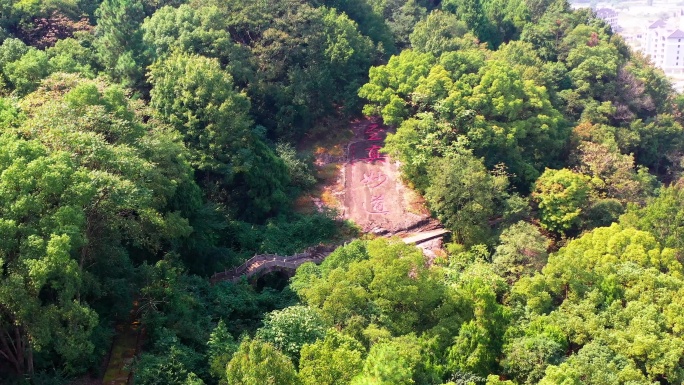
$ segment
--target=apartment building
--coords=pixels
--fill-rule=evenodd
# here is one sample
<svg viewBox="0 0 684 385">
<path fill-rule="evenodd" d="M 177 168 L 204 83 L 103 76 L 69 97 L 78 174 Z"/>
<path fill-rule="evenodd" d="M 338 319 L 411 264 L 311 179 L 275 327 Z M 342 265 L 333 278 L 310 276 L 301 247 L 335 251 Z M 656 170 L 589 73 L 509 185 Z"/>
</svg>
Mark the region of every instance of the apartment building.
<svg viewBox="0 0 684 385">
<path fill-rule="evenodd" d="M 684 48 L 682 48 L 684 37 L 684 32 L 675 26 L 663 20 L 658 20 L 650 25 L 645 34 L 642 35 L 642 49 L 643 53 L 650 57 L 654 64 L 662 69 L 667 73 L 684 73 Z"/>
<path fill-rule="evenodd" d="M 616 32 L 619 30 L 618 21 L 618 12 L 610 8 L 602 8 L 595 11 L 597 17 L 603 19 L 606 23 L 610 25 L 613 31 Z"/>
</svg>

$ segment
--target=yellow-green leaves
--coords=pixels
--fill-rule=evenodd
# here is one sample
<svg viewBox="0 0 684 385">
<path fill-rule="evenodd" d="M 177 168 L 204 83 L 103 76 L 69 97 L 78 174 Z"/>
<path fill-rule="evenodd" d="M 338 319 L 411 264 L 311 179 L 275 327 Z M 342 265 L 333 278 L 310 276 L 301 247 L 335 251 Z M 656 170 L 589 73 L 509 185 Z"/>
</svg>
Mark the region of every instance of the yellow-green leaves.
<svg viewBox="0 0 684 385">
<path fill-rule="evenodd" d="M 565 169 L 559 170 L 547 169 L 537 181 L 534 196 L 539 203 L 541 223 L 543 228 L 560 233 L 564 233 L 579 224 L 579 217 L 582 210 L 587 205 L 591 188 L 588 176 Z"/>
</svg>

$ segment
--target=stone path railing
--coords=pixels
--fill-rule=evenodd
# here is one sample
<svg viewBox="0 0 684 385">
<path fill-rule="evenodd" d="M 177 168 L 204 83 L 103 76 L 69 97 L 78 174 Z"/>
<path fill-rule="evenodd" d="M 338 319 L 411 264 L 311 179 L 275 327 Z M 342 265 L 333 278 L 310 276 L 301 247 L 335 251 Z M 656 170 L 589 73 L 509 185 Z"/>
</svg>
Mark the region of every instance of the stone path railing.
<svg viewBox="0 0 684 385">
<path fill-rule="evenodd" d="M 241 265 L 232 269 L 214 274 L 210 279 L 212 284 L 223 281 L 237 282 L 243 276 L 249 278 L 269 273 L 273 271 L 282 269 L 294 271 L 302 264 L 306 262 L 321 263 L 335 248 L 336 246 L 320 245 L 306 249 L 304 252 L 288 256 L 282 256 L 274 254 L 266 254 L 256 255 L 245 262 Z"/>
</svg>

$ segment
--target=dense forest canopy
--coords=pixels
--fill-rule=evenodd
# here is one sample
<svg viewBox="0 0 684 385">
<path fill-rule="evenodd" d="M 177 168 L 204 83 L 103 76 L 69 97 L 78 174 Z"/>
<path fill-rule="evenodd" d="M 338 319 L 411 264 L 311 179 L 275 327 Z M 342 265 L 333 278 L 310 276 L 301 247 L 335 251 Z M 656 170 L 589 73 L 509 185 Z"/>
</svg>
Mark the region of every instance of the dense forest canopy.
<svg viewBox="0 0 684 385">
<path fill-rule="evenodd" d="M 460 384 L 672 384 L 684 382 L 684 99 L 665 76 L 588 9 L 572 10 L 566 0 L 102 0 L 0 0 L 0 382 L 11 384 L 64 384 L 87 377 L 100 378 L 118 326 L 137 318 L 146 331 L 141 353 L 132 364 L 135 384 L 423 385 Z M 362 114 L 379 118 L 391 128 L 384 151 L 399 164 L 404 183 L 422 195 L 431 213 L 452 233 L 443 253 L 427 261 L 419 249 L 399 241 L 366 235 L 352 241 L 358 231 L 331 211 L 302 212 L 293 203 L 317 185 L 311 154 L 300 150 L 302 141 L 335 136 L 333 131 Z M 270 276 L 256 284 L 244 280 L 211 284 L 208 277 L 260 253 L 293 254 L 318 243 L 340 244 L 347 240 L 320 264 L 304 263 L 289 281 Z"/>
</svg>

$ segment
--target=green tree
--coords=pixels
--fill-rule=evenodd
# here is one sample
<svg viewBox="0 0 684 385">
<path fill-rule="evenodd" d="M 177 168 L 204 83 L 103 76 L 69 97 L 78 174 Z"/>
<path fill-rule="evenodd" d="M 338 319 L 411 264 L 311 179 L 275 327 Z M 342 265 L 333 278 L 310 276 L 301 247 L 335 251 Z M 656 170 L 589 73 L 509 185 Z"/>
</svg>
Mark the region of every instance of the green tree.
<svg viewBox="0 0 684 385">
<path fill-rule="evenodd" d="M 390 20 L 387 23 L 394 36 L 394 40 L 398 47 L 402 48 L 409 45 L 409 36 L 412 32 L 416 24 L 421 20 L 425 18 L 426 9 L 419 4 L 416 0 L 409 0 L 404 2 L 401 6 L 392 11 Z"/>
<path fill-rule="evenodd" d="M 491 46 L 496 47 L 501 43 L 501 37 L 496 36 L 496 31 L 490 19 L 488 18 L 483 5 L 487 0 L 474 0 L 470 1 L 462 0 L 447 0 L 442 3 L 443 9 L 456 15 L 467 24 L 468 28 L 475 33 L 478 38 L 482 41 L 488 42 Z"/>
<path fill-rule="evenodd" d="M 599 340 L 584 346 L 577 354 L 571 357 L 568 361 L 557 366 L 553 366 L 547 369 L 546 375 L 538 384 L 582 383 L 601 385 L 616 384 L 637 384 L 641 385 L 652 384 L 640 371 L 635 365 L 623 356 L 604 345 Z"/>
<path fill-rule="evenodd" d="M 399 159 L 411 168 L 431 157 L 442 156 L 449 147 L 466 147 L 472 149 L 475 155 L 483 158 L 489 170 L 505 164 L 514 185 L 525 192 L 545 167 L 557 163 L 567 142 L 570 132 L 561 115 L 552 105 L 547 90 L 532 79 L 523 79 L 522 69 L 501 60 L 489 60 L 482 50 L 472 50 L 444 53 L 437 62 L 434 56 L 406 50 L 401 55 L 392 57 L 387 65 L 371 68 L 369 82 L 359 90 L 359 95 L 370 102 L 364 107 L 364 113 L 380 115 L 386 123 L 400 125 L 396 135 L 388 141 L 388 153 L 398 153 L 410 159 Z"/>
<path fill-rule="evenodd" d="M 393 54 L 397 51 L 391 29 L 386 21 L 390 15 L 385 14 L 386 7 L 381 3 L 400 4 L 403 2 L 383 2 L 364 0 L 315 0 L 310 2 L 318 6 L 325 6 L 333 8 L 339 12 L 347 15 L 358 24 L 359 31 L 365 36 L 369 36 L 377 50 L 377 55 L 389 55 Z"/>
<path fill-rule="evenodd" d="M 474 48 L 475 36 L 467 36 L 468 30 L 468 26 L 456 16 L 450 13 L 435 10 L 428 15 L 425 19 L 417 23 L 410 36 L 410 40 L 412 48 L 417 51 L 431 53 L 436 56 L 440 56 L 443 52 L 456 51 L 463 48 Z"/>
<path fill-rule="evenodd" d="M 369 82 L 361 87 L 359 91 L 359 96 L 366 99 L 371 103 L 364 105 L 364 113 L 368 115 L 380 115 L 386 124 L 397 125 L 408 116 L 409 112 L 405 101 L 418 85 L 422 77 L 426 76 L 436 59 L 430 54 L 422 54 L 409 50 L 403 50 L 399 56 L 393 56 L 386 66 L 372 67 L 369 74 Z"/>
<path fill-rule="evenodd" d="M 157 109 L 162 117 L 184 135 L 184 140 L 193 152 L 194 166 L 201 170 L 209 170 L 230 177 L 231 170 L 232 157 L 239 156 L 240 152 L 227 150 L 242 145 L 249 144 L 250 130 L 252 123 L 249 117 L 249 99 L 235 89 L 231 76 L 222 70 L 217 61 L 198 56 L 190 56 L 177 54 L 150 67 L 150 80 L 153 86 L 151 93 L 151 105 Z"/>
<path fill-rule="evenodd" d="M 98 23 L 96 34 L 97 38 L 94 43 L 100 63 L 104 68 L 106 73 L 116 81 L 122 82 L 127 86 L 135 86 L 141 81 L 144 74 L 144 63 L 141 58 L 142 50 L 142 32 L 140 27 L 145 16 L 142 2 L 136 0 L 106 0 L 101 3 L 96 12 Z"/>
<path fill-rule="evenodd" d="M 454 284 L 457 298 L 461 299 L 462 311 L 465 315 L 462 323 L 446 352 L 446 368 L 452 373 L 470 373 L 483 376 L 498 371 L 497 357 L 501 354 L 503 343 L 503 338 L 510 316 L 508 309 L 497 302 L 497 298 L 502 292 L 506 286 L 505 281 L 492 272 L 491 265 L 480 263 L 471 264 L 464 269 Z"/>
<path fill-rule="evenodd" d="M 363 361 L 362 357 L 366 350 L 358 341 L 331 328 L 327 332 L 324 339 L 320 339 L 312 344 L 307 344 L 302 347 L 299 365 L 299 377 L 304 385 L 345 385 L 350 383 L 353 377 L 360 373 L 363 367 Z"/>
<path fill-rule="evenodd" d="M 175 385 L 200 385 L 205 383 L 191 370 L 197 368 L 201 356 L 191 349 L 179 342 L 177 338 L 167 335 L 158 338 L 155 342 L 152 352 L 147 352 L 142 354 L 135 364 L 134 379 L 136 383 L 146 385 L 160 385 L 164 384 Z"/>
<path fill-rule="evenodd" d="M 294 306 L 281 310 L 272 312 L 266 315 L 264 322 L 264 326 L 257 331 L 256 337 L 270 343 L 280 351 L 287 355 L 296 365 L 299 361 L 300 351 L 305 344 L 310 344 L 324 337 L 326 329 L 325 324 L 315 310 L 305 306 Z"/>
<path fill-rule="evenodd" d="M 78 73 L 85 77 L 94 77 L 94 54 L 91 48 L 84 45 L 84 42 L 73 38 L 66 38 L 58 41 L 54 46 L 49 48 L 45 51 L 49 58 L 48 62 L 51 73 L 57 72 Z"/>
<path fill-rule="evenodd" d="M 257 340 L 244 339 L 241 343 L 237 351 L 229 363 L 226 368 L 226 380 L 228 385 L 255 385 L 259 384 L 278 385 L 295 385 L 300 383 L 293 365 L 289 359 L 268 343 Z"/>
<path fill-rule="evenodd" d="M 492 261 L 496 272 L 514 282 L 518 280 L 521 276 L 529 276 L 540 270 L 545 265 L 547 256 L 547 251 L 550 241 L 545 237 L 541 233 L 534 225 L 521 221 L 504 230 L 500 236 L 500 244 L 496 249 L 492 257 Z"/>
<path fill-rule="evenodd" d="M 684 136 L 684 130 L 680 124 L 670 115 L 663 114 L 655 117 L 650 123 L 646 124 L 638 120 L 631 122 L 630 128 L 638 133 L 639 138 L 637 146 L 630 146 L 629 150 L 634 152 L 635 159 L 637 163 L 648 167 L 658 174 L 664 174 L 673 168 L 672 159 L 676 157 L 676 149 L 680 147 Z"/>
<path fill-rule="evenodd" d="M 17 60 L 7 63 L 3 69 L 3 73 L 6 77 L 14 89 L 15 93 L 19 95 L 25 95 L 37 88 L 41 80 L 48 75 L 48 58 L 45 52 L 32 48 Z"/>
<path fill-rule="evenodd" d="M 235 201 L 239 215 L 249 220 L 258 221 L 286 206 L 285 186 L 289 183 L 284 165 L 251 129 L 252 122 L 249 116 L 250 101 L 246 96 L 235 89 L 231 76 L 222 70 L 217 60 L 194 55 L 176 54 L 151 66 L 150 78 L 153 85 L 151 103 L 158 111 L 162 119 L 177 128 L 191 152 L 194 167 L 200 171 L 196 176 L 209 198 L 217 202 Z M 241 186 L 231 192 L 227 191 L 231 186 Z"/>
<path fill-rule="evenodd" d="M 178 52 L 189 54 L 195 54 L 218 59 L 227 72 L 232 75 L 238 85 L 244 85 L 254 80 L 255 72 L 254 64 L 251 60 L 251 54 L 248 47 L 238 44 L 231 36 L 229 30 L 229 18 L 225 17 L 218 6 L 205 6 L 197 8 L 184 4 L 176 8 L 168 6 L 160 8 L 148 19 L 141 26 L 147 59 L 152 62 L 164 59 Z"/>
<path fill-rule="evenodd" d="M 646 205 L 642 208 L 633 207 L 625 215 L 620 218 L 620 223 L 628 226 L 632 226 L 643 231 L 647 231 L 654 235 L 664 246 L 679 250 L 683 250 L 684 245 L 682 242 L 682 231 L 684 231 L 684 207 L 682 207 L 683 191 L 681 185 L 673 185 L 659 189 L 657 196 L 648 200 Z"/>
<path fill-rule="evenodd" d="M 539 205 L 540 212 L 541 226 L 546 229 L 559 233 L 564 233 L 572 229 L 579 224 L 580 215 L 583 208 L 587 206 L 591 189 L 588 177 L 582 174 L 576 173 L 566 169 L 558 170 L 547 169 L 538 179 L 533 195 Z"/>
<path fill-rule="evenodd" d="M 207 2 L 201 7 L 213 7 L 206 11 L 196 11 L 194 17 L 185 10 L 177 13 L 189 22 L 191 26 L 178 28 L 167 10 L 165 19 L 155 21 L 152 40 L 169 47 L 174 35 L 184 40 L 195 36 L 200 51 L 211 56 L 221 56 L 221 62 L 235 72 L 235 79 L 243 81 L 252 103 L 252 111 L 257 123 L 267 128 L 269 138 L 290 140 L 298 138 L 319 119 L 338 111 L 344 113 L 356 111 L 358 100 L 355 92 L 365 79 L 374 52 L 371 40 L 360 33 L 355 22 L 346 15 L 332 8 L 314 7 L 307 3 L 293 0 L 277 1 L 245 2 L 232 0 Z M 247 60 L 230 63 L 230 57 L 240 56 L 244 51 L 249 53 Z M 190 32 L 192 24 L 199 24 L 198 31 Z M 182 41 L 182 48 L 195 44 Z M 216 31 L 230 31 L 230 37 Z M 230 41 L 239 45 L 241 49 L 234 49 Z M 254 70 L 245 74 L 244 68 L 254 68 Z M 342 105 L 346 109 L 339 110 L 334 107 Z M 159 57 L 164 55 L 155 49 Z"/>
<path fill-rule="evenodd" d="M 353 385 L 388 385 L 392 384 L 401 385 L 408 385 L 413 384 L 413 375 L 408 357 L 402 355 L 398 347 L 393 344 L 381 343 L 373 346 L 364 364 L 363 370 L 361 374 L 350 383 Z"/>
<path fill-rule="evenodd" d="M 505 360 L 501 363 L 506 373 L 521 383 L 532 384 L 538 383 L 544 376 L 546 370 L 549 365 L 557 365 L 562 361 L 566 348 L 563 344 L 545 335 L 534 335 L 516 339 L 504 348 Z"/>
<path fill-rule="evenodd" d="M 181 240 L 191 231 L 186 220 L 178 213 L 166 211 L 177 190 L 168 181 L 193 183 L 182 146 L 164 132 L 146 127 L 136 117 L 132 103 L 120 94 L 120 88 L 80 79 L 72 74 L 49 77 L 40 89 L 24 98 L 22 106 L 24 117 L 12 126 L 4 127 L 1 161 L 0 196 L 3 240 L 0 255 L 6 268 L 0 276 L 0 323 L 3 336 L 15 336 L 5 345 L 5 357 L 19 374 L 57 365 L 67 374 L 79 373 L 104 353 L 95 344 L 98 315 L 108 317 L 115 313 L 126 314 L 130 303 L 131 249 L 141 258 L 163 252 L 170 239 Z"/>
<path fill-rule="evenodd" d="M 508 345 L 510 349 L 527 339 L 537 336 L 568 344 L 564 354 L 571 357 L 557 367 L 549 366 L 546 370 L 546 379 L 541 383 L 555 383 L 559 381 L 585 379 L 591 383 L 623 383 L 653 381 L 665 377 L 678 380 L 684 376 L 677 359 L 669 353 L 684 345 L 674 326 L 680 320 L 680 313 L 674 310 L 679 304 L 682 265 L 677 259 L 675 250 L 662 247 L 651 234 L 631 228 L 614 225 L 610 227 L 596 229 L 569 243 L 550 258 L 542 273 L 529 278 L 522 278 L 512 289 L 512 306 L 525 313 L 520 332 Z M 533 373 L 518 361 L 513 368 L 523 373 Z M 545 354 L 544 364 L 553 363 L 555 354 Z M 572 353 L 571 346 L 580 346 L 588 351 Z M 519 333 L 511 330 L 512 335 Z"/>
<path fill-rule="evenodd" d="M 466 152 L 465 154 L 435 160 L 428 168 L 428 176 L 429 184 L 425 191 L 425 196 L 430 208 L 447 227 L 453 231 L 456 240 L 467 245 L 490 242 L 490 230 L 489 220 L 498 214 L 495 209 L 502 198 L 507 185 L 506 176 L 494 176 L 488 172 L 481 161 Z"/>
<path fill-rule="evenodd" d="M 220 320 L 212 332 L 207 343 L 208 347 L 207 356 L 209 363 L 209 370 L 212 376 L 218 379 L 224 378 L 225 373 L 225 369 L 232 356 L 238 350 L 238 345 L 228 331 L 223 320 Z"/>
<path fill-rule="evenodd" d="M 602 197 L 614 198 L 624 203 L 629 202 L 643 202 L 652 192 L 653 180 L 643 179 L 644 170 L 639 174 L 635 168 L 633 156 L 620 154 L 617 150 L 606 145 L 585 142 L 578 146 L 579 151 L 580 169 L 582 173 L 591 177 L 594 191 Z"/>
<path fill-rule="evenodd" d="M 369 243 L 360 249 L 358 244 L 353 243 L 333 253 L 334 258 L 331 263 L 343 258 L 344 262 L 327 267 L 328 259 L 321 267 L 323 274 L 319 275 L 306 269 L 296 275 L 293 286 L 306 304 L 319 309 L 325 320 L 339 327 L 354 327 L 360 339 L 364 339 L 362 330 L 368 327 L 385 330 L 394 335 L 426 331 L 438 323 L 436 308 L 443 299 L 443 288 L 434 277 L 437 273 L 425 268 L 422 254 L 418 249 L 398 243 L 379 239 Z M 371 320 L 376 324 L 371 327 Z"/>
</svg>

